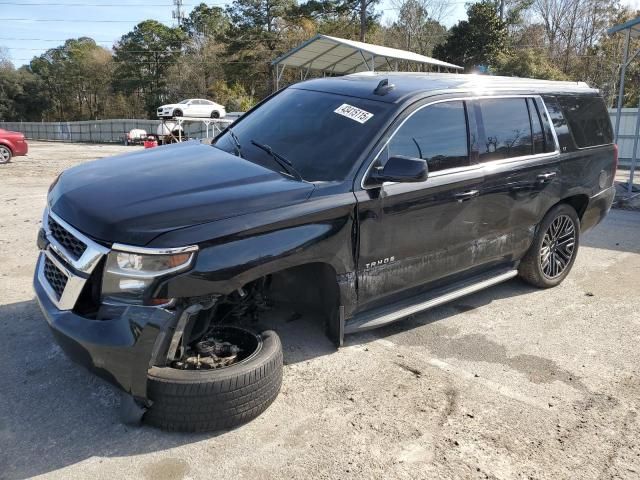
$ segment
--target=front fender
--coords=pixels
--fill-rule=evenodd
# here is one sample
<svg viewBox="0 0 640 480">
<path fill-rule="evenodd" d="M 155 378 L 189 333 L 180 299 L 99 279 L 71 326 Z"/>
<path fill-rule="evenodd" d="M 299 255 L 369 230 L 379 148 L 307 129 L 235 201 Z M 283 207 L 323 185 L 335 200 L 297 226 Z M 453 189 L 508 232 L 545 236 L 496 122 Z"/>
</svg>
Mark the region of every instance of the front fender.
<svg viewBox="0 0 640 480">
<path fill-rule="evenodd" d="M 307 204 L 305 214 L 289 219 L 285 218 L 268 226 L 251 225 L 251 219 L 242 217 L 228 220 L 248 229 L 224 237 L 199 243 L 200 249 L 193 269 L 179 276 L 168 279 L 158 287 L 156 294 L 168 298 L 179 298 L 217 294 L 225 295 L 260 277 L 289 268 L 311 263 L 325 263 L 330 265 L 339 276 L 355 271 L 354 246 L 354 197 L 344 196 L 344 203 L 312 212 Z M 230 226 L 220 224 L 221 230 Z"/>
</svg>

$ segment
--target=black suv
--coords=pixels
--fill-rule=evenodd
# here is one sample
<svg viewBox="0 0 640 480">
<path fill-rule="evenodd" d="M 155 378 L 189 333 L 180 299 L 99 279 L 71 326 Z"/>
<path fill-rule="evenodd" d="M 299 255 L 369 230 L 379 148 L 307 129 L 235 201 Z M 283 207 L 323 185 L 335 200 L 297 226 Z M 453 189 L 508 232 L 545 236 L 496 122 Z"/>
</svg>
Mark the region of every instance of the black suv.
<svg viewBox="0 0 640 480">
<path fill-rule="evenodd" d="M 554 287 L 567 276 L 576 257 L 581 233 L 599 223 L 612 205 L 617 152 L 607 111 L 597 91 L 578 83 L 461 75 L 380 73 L 311 80 L 281 90 L 252 109 L 208 145 L 194 141 L 82 164 L 61 174 L 51 187 L 39 237 L 40 255 L 33 284 L 42 310 L 58 341 L 72 358 L 89 367 L 127 392 L 123 404 L 131 419 L 144 418 L 153 425 L 180 430 L 218 429 L 246 421 L 267 408 L 279 391 L 282 375 L 282 345 L 266 319 L 283 317 L 285 310 L 321 312 L 329 336 L 340 346 L 346 334 L 380 326 L 517 276 L 538 287 Z"/>
</svg>

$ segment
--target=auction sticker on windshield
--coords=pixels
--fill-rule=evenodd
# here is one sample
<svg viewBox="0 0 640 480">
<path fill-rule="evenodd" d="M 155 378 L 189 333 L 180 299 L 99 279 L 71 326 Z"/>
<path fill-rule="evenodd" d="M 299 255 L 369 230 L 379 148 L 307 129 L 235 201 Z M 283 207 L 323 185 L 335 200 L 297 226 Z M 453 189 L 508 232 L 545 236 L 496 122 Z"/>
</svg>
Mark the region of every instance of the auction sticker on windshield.
<svg viewBox="0 0 640 480">
<path fill-rule="evenodd" d="M 375 115 L 371 113 L 353 106 L 345 103 L 343 104 L 333 112 L 353 120 L 359 123 L 363 124 Z"/>
</svg>

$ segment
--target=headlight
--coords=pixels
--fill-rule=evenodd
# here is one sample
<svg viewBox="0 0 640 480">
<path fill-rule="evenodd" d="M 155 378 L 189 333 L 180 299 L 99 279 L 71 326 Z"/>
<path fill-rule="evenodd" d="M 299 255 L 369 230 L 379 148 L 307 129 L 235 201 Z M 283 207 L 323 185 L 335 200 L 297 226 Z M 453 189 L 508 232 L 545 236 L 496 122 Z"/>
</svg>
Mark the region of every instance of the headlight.
<svg viewBox="0 0 640 480">
<path fill-rule="evenodd" d="M 151 298 L 151 290 L 155 282 L 160 278 L 186 270 L 192 265 L 197 247 L 188 247 L 173 249 L 157 249 L 133 248 L 129 251 L 125 250 L 127 247 L 115 244 L 113 250 L 108 254 L 104 270 L 102 286 L 102 301 L 107 304 L 152 305 L 161 305 L 170 303 L 172 299 L 166 298 Z"/>
</svg>

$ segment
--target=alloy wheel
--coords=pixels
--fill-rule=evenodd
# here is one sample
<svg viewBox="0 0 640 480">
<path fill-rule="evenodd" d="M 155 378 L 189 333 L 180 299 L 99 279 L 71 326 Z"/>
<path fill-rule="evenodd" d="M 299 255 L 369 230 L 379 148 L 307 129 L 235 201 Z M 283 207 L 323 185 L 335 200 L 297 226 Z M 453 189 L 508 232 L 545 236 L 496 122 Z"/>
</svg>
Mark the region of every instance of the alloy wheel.
<svg viewBox="0 0 640 480">
<path fill-rule="evenodd" d="M 540 263 L 541 269 L 546 278 L 552 279 L 556 278 L 564 273 L 571 261 L 575 252 L 576 234 L 576 228 L 572 219 L 567 215 L 561 215 L 555 218 L 545 233 L 540 251 Z"/>
<path fill-rule="evenodd" d="M 3 146 L 0 146 L 0 164 L 9 162 L 11 158 L 11 153 L 9 149 Z"/>
</svg>

